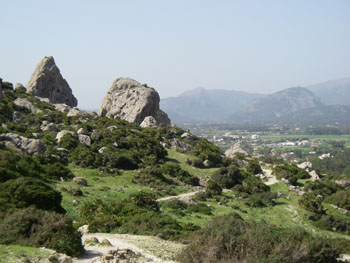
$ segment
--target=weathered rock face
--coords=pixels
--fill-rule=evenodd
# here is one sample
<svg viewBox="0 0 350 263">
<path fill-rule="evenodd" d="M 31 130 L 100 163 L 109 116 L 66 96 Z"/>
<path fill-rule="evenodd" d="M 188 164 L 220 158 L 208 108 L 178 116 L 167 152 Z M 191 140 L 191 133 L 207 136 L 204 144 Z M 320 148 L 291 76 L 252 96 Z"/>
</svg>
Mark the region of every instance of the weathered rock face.
<svg viewBox="0 0 350 263">
<path fill-rule="evenodd" d="M 77 106 L 77 100 L 72 93 L 72 91 L 67 82 L 62 76 L 58 68 L 55 63 L 54 58 L 50 56 L 51 57 L 45 57 L 40 61 L 31 77 L 31 78 L 27 84 L 27 91 L 32 93 L 36 96 L 49 99 L 51 103 L 63 103 L 73 107 Z"/>
<path fill-rule="evenodd" d="M 31 155 L 36 154 L 43 154 L 47 149 L 47 148 L 43 142 L 38 139 L 32 139 L 26 138 L 17 134 L 11 133 L 6 133 L 1 135 L 0 136 L 0 143 L 6 146 L 7 147 L 12 148 L 23 154 L 27 154 Z"/>
<path fill-rule="evenodd" d="M 31 102 L 26 99 L 22 98 L 16 98 L 18 99 L 14 100 L 14 105 L 16 109 L 20 109 L 23 108 L 27 109 L 31 112 L 34 113 L 38 113 L 42 112 L 41 110 L 36 108 Z"/>
<path fill-rule="evenodd" d="M 132 79 L 128 78 L 118 78 L 113 83 L 110 89 L 101 104 L 98 115 L 100 116 L 112 118 L 118 117 L 124 120 L 140 124 L 145 120 L 145 118 L 150 116 L 154 118 L 157 125 L 162 124 L 170 124 L 170 120 L 165 112 L 159 109 L 159 103 L 160 99 L 158 94 L 155 90 Z"/>
</svg>

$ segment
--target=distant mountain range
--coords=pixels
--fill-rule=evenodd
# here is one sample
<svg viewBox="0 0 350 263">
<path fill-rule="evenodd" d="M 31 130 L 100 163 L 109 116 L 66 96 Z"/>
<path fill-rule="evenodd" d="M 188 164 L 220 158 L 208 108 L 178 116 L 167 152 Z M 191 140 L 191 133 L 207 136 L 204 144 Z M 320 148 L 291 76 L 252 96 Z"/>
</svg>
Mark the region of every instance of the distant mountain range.
<svg viewBox="0 0 350 263">
<path fill-rule="evenodd" d="M 254 94 L 241 91 L 225 90 L 208 90 L 200 88 L 186 92 L 176 97 L 167 98 L 161 100 L 160 105 L 163 110 L 168 113 L 173 123 L 178 124 L 186 122 L 264 122 L 268 121 L 275 122 L 317 122 L 345 122 L 350 123 L 350 107 L 345 107 L 350 105 L 350 78 L 337 80 L 329 81 L 314 85 L 305 88 L 299 87 L 288 88 L 272 94 Z"/>
</svg>

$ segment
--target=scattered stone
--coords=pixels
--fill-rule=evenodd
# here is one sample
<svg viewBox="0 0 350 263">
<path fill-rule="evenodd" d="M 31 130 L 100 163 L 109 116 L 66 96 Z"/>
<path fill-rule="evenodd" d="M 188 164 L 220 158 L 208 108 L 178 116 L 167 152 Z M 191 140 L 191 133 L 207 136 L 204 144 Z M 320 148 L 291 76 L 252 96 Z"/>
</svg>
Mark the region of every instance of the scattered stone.
<svg viewBox="0 0 350 263">
<path fill-rule="evenodd" d="M 296 165 L 300 168 L 306 170 L 308 170 L 312 168 L 312 163 L 310 162 L 303 162 L 303 163 Z"/>
<path fill-rule="evenodd" d="M 117 126 L 109 126 L 108 128 L 107 126 L 107 130 L 108 130 L 112 131 L 117 129 Z"/>
<path fill-rule="evenodd" d="M 157 126 L 157 122 L 155 118 L 152 116 L 149 116 L 145 117 L 141 124 L 139 125 L 144 128 L 147 127 L 152 127 Z"/>
<path fill-rule="evenodd" d="M 185 152 L 189 151 L 193 149 L 193 146 L 191 145 L 178 140 L 175 138 L 171 139 L 168 142 L 170 146 L 170 147 L 175 149 L 178 148 Z"/>
<path fill-rule="evenodd" d="M 88 225 L 84 225 L 80 227 L 79 226 L 78 231 L 83 235 L 90 233 L 89 232 L 89 226 Z"/>
<path fill-rule="evenodd" d="M 36 96 L 44 98 L 48 98 L 51 103 L 63 103 L 73 107 L 77 106 L 77 100 L 72 93 L 72 91 L 67 82 L 62 76 L 58 68 L 55 63 L 54 58 L 50 56 L 51 57 L 45 57 L 40 61 L 30 79 L 27 84 L 27 88 L 28 92 L 32 92 Z"/>
<path fill-rule="evenodd" d="M 79 142 L 88 145 L 86 146 L 90 146 L 91 144 L 91 138 L 88 136 L 83 134 L 79 134 L 78 136 Z"/>
<path fill-rule="evenodd" d="M 210 161 L 208 159 L 204 161 L 203 162 L 203 166 L 206 167 L 210 167 L 211 165 Z"/>
<path fill-rule="evenodd" d="M 86 128 L 81 127 L 77 132 L 77 134 L 85 134 L 88 132 L 84 129 Z"/>
<path fill-rule="evenodd" d="M 61 141 L 62 137 L 66 135 L 67 134 L 75 135 L 74 134 L 72 131 L 67 130 L 63 130 L 59 132 L 58 132 L 56 136 L 56 140 L 59 142 Z"/>
<path fill-rule="evenodd" d="M 74 182 L 79 185 L 86 186 L 88 185 L 87 180 L 81 177 L 75 177 L 73 178 L 73 182 Z"/>
<path fill-rule="evenodd" d="M 43 124 L 42 123 L 41 127 L 40 127 L 42 131 L 57 131 L 55 132 L 59 131 L 59 129 L 58 125 L 57 125 L 53 123 L 51 123 L 45 124 L 47 123 Z"/>
<path fill-rule="evenodd" d="M 186 132 L 182 134 L 181 137 L 183 139 L 192 140 L 193 138 L 193 137 L 190 133 Z"/>
<path fill-rule="evenodd" d="M 125 120 L 139 124 L 143 122 L 146 117 L 151 116 L 156 120 L 157 125 L 164 123 L 170 125 L 170 120 L 166 113 L 165 113 L 159 109 L 159 104 L 160 98 L 155 89 L 142 85 L 138 82 L 129 78 L 117 78 L 112 85 L 102 102 L 98 114 L 100 116 L 114 118 L 118 117 Z"/>
<path fill-rule="evenodd" d="M 118 249 L 116 250 L 110 250 L 107 255 L 102 256 L 92 261 L 92 263 L 132 263 L 137 262 L 134 260 L 130 258 L 134 258 L 137 256 L 136 253 L 129 249 Z"/>
<path fill-rule="evenodd" d="M 316 171 L 314 170 L 310 172 L 309 173 L 309 174 L 311 178 L 312 181 L 319 180 L 320 178 Z"/>
<path fill-rule="evenodd" d="M 104 146 L 97 151 L 101 154 L 105 151 L 106 147 Z"/>
<path fill-rule="evenodd" d="M 14 90 L 17 91 L 26 92 L 26 89 L 24 85 L 20 83 L 16 83 L 14 87 Z"/>
<path fill-rule="evenodd" d="M 41 140 L 37 139 L 31 139 L 12 133 L 6 133 L 0 135 L 0 143 L 6 146 L 7 147 L 12 148 L 19 152 L 19 153 L 31 155 L 36 154 L 42 154 L 46 152 L 47 148 L 43 142 Z"/>
<path fill-rule="evenodd" d="M 62 112 L 68 113 L 72 108 L 69 106 L 65 104 L 54 104 L 56 110 Z"/>
<path fill-rule="evenodd" d="M 24 108 L 28 110 L 33 113 L 39 113 L 43 111 L 41 110 L 36 108 L 31 102 L 26 99 L 22 98 L 18 98 L 14 100 L 14 105 L 17 110 L 23 109 Z"/>
<path fill-rule="evenodd" d="M 71 109 L 70 109 L 68 113 L 67 114 L 68 117 L 83 116 L 88 116 L 89 114 L 89 113 L 82 111 L 75 107 Z"/>
</svg>

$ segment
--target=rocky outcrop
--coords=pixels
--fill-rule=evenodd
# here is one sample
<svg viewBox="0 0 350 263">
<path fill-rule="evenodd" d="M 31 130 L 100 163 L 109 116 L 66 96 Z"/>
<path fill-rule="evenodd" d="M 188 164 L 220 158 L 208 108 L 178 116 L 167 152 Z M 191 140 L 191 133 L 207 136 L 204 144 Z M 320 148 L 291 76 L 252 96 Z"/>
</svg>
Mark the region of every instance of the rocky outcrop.
<svg viewBox="0 0 350 263">
<path fill-rule="evenodd" d="M 33 113 L 39 113 L 43 111 L 41 110 L 36 108 L 31 102 L 26 99 L 22 98 L 18 98 L 14 100 L 14 105 L 17 110 L 23 109 L 24 108 L 28 110 Z"/>
<path fill-rule="evenodd" d="M 107 94 L 101 104 L 98 115 L 100 116 L 112 118 L 118 117 L 124 120 L 140 124 L 149 116 L 153 117 L 157 125 L 162 124 L 170 124 L 170 120 L 165 112 L 159 109 L 159 103 L 160 99 L 158 94 L 155 89 L 149 87 L 129 78 L 118 78 L 113 83 Z M 149 123 L 149 117 L 144 124 Z"/>
<path fill-rule="evenodd" d="M 74 135 L 74 132 L 67 130 L 63 130 L 59 132 L 58 132 L 56 136 L 56 139 L 59 143 L 63 137 L 68 134 Z"/>
<path fill-rule="evenodd" d="M 231 158 L 235 158 L 235 156 L 237 153 L 247 155 L 247 152 L 242 149 L 239 144 L 235 144 L 233 145 L 229 148 L 229 149 L 225 151 L 225 156 Z"/>
<path fill-rule="evenodd" d="M 14 87 L 14 90 L 18 92 L 18 91 L 25 92 L 26 92 L 26 89 L 24 85 L 20 83 L 16 83 Z"/>
<path fill-rule="evenodd" d="M 77 100 L 72 93 L 72 91 L 67 82 L 62 76 L 59 69 L 56 65 L 53 57 L 45 57 L 40 61 L 30 79 L 27 85 L 27 91 L 33 93 L 33 95 L 44 98 L 48 98 L 51 103 L 63 103 L 73 107 L 77 106 Z"/>
<path fill-rule="evenodd" d="M 6 147 L 14 149 L 20 153 L 25 154 L 33 155 L 34 154 L 42 154 L 48 149 L 45 145 L 41 140 L 37 139 L 32 139 L 26 138 L 17 134 L 11 133 L 0 134 L 0 143 L 6 146 Z"/>
</svg>

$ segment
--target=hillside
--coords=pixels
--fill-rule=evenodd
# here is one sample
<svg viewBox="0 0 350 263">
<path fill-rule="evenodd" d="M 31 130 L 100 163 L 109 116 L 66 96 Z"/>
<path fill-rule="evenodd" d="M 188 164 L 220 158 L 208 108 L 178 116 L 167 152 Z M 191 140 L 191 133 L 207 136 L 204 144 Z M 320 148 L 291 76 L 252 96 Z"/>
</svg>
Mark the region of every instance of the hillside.
<svg viewBox="0 0 350 263">
<path fill-rule="evenodd" d="M 286 115 L 284 119 L 280 122 L 287 123 L 308 124 L 312 123 L 313 124 L 326 125 L 333 124 L 333 125 L 341 123 L 342 124 L 350 124 L 350 106 L 340 105 L 323 105 L 325 106 L 320 106 L 312 108 L 302 110 Z"/>
<path fill-rule="evenodd" d="M 308 89 L 316 94 L 325 104 L 330 105 L 350 105 L 350 78 L 343 78 L 345 79 L 333 80 L 332 80 L 309 86 L 306 88 Z"/>
<path fill-rule="evenodd" d="M 231 114 L 239 111 L 250 102 L 259 97 L 264 96 L 261 94 L 253 94 L 241 91 L 225 90 L 220 89 L 216 90 L 208 90 L 203 88 L 199 88 L 184 93 L 176 97 L 162 99 L 160 103 L 161 107 L 167 112 L 174 123 L 177 124 L 187 122 L 215 122 L 226 121 Z"/>
<path fill-rule="evenodd" d="M 349 254 L 349 220 L 342 210 L 332 207 L 335 196 L 346 203 L 337 204 L 347 210 L 347 199 L 337 197 L 344 194 L 345 188 L 326 177 L 313 183 L 308 172 L 296 166 L 280 161 L 270 163 L 247 156 L 225 157 L 222 151 L 205 139 L 193 135 L 176 126 L 162 124 L 143 128 L 137 123 L 131 123 L 118 117 L 110 118 L 100 116 L 61 104 L 53 104 L 49 102 L 7 82 L 0 82 L 1 97 L 0 102 L 0 249 L 2 255 L 0 262 L 20 261 L 43 262 L 105 262 L 109 260 L 130 262 L 200 262 L 204 258 L 211 262 L 282 262 L 336 262 L 340 254 Z M 45 251 L 39 247 L 51 248 Z M 54 251 L 69 255 L 58 254 Z"/>
<path fill-rule="evenodd" d="M 255 121 L 259 122 L 270 121 L 275 121 L 279 119 L 283 119 L 286 115 L 306 109 L 322 106 L 321 102 L 314 93 L 304 88 L 298 87 L 286 89 L 261 98 L 258 98 L 244 108 L 241 112 L 232 115 L 231 119 L 235 121 Z"/>
</svg>

